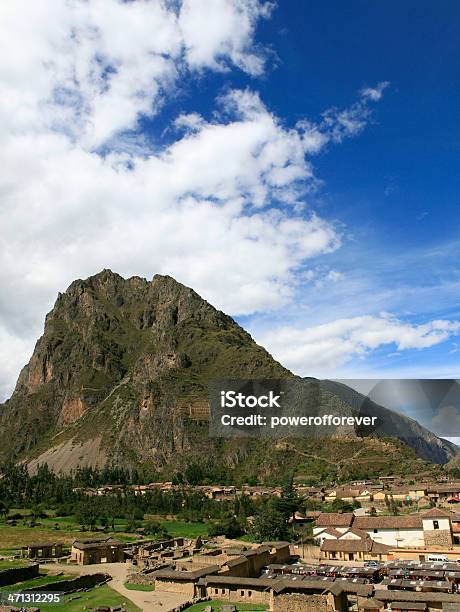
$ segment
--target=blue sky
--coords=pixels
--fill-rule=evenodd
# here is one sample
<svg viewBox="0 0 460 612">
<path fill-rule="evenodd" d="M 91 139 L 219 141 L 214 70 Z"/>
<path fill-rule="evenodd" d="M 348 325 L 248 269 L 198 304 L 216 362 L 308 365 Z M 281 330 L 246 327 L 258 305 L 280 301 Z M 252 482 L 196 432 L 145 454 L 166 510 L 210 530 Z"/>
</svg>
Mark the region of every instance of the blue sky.
<svg viewBox="0 0 460 612">
<path fill-rule="evenodd" d="M 70 3 L 19 0 L 6 8 L 0 33 L 10 52 L 0 59 L 0 79 L 3 89 L 0 180 L 3 197 L 0 213 L 6 236 L 0 256 L 0 395 L 9 395 L 21 366 L 27 361 L 55 298 L 71 281 L 109 267 L 125 276 L 169 274 L 193 288 L 212 303 L 232 315 L 288 367 L 301 374 L 328 377 L 457 377 L 460 363 L 459 250 L 459 29 L 460 5 L 456 2 L 281 2 L 277 4 L 254 0 L 185 0 L 167 4 L 156 1 L 89 0 Z"/>
</svg>

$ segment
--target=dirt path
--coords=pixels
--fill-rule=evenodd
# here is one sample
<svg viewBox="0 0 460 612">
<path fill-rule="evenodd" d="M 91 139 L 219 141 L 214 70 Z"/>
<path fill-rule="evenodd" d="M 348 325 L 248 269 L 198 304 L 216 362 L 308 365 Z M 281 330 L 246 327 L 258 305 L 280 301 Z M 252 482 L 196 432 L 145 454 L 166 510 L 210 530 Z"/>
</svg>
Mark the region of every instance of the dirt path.
<svg viewBox="0 0 460 612">
<path fill-rule="evenodd" d="M 340 477 L 342 473 L 343 468 L 348 464 L 354 460 L 362 453 L 363 449 L 360 449 L 352 455 L 352 457 L 339 461 L 330 460 L 324 457 L 309 453 L 304 452 L 297 449 L 294 445 L 290 443 L 286 443 L 285 447 L 287 451 L 288 450 L 304 457 L 322 461 L 327 463 L 338 467 L 337 475 Z"/>
<path fill-rule="evenodd" d="M 83 574 L 106 573 L 112 576 L 112 580 L 107 584 L 113 589 L 132 602 L 136 605 L 144 612 L 165 612 L 176 607 L 182 603 L 188 601 L 188 597 L 175 593 L 148 591 L 139 591 L 127 589 L 124 585 L 128 575 L 132 569 L 129 563 L 106 563 L 90 565 L 80 566 L 60 564 L 47 564 L 47 569 L 58 569 L 70 574 Z"/>
</svg>

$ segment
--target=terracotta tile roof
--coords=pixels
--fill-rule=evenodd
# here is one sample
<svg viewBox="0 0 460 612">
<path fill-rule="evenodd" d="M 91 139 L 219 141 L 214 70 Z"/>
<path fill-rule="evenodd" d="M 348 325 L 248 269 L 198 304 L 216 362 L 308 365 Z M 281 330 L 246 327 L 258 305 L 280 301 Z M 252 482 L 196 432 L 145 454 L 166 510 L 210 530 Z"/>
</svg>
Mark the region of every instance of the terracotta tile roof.
<svg viewBox="0 0 460 612">
<path fill-rule="evenodd" d="M 452 519 L 455 515 L 453 513 L 448 511 L 441 508 L 433 508 L 423 513 L 422 516 L 424 518 L 448 518 Z"/>
<path fill-rule="evenodd" d="M 325 552 L 362 552 L 385 553 L 389 551 L 391 547 L 374 541 L 370 538 L 355 540 L 324 540 L 321 546 L 321 550 Z"/>
<path fill-rule="evenodd" d="M 354 517 L 353 513 L 323 513 L 316 519 L 316 527 L 350 527 L 353 522 Z"/>
<path fill-rule="evenodd" d="M 331 490 L 331 492 L 327 494 L 330 495 L 335 492 L 336 493 L 336 497 L 348 497 L 352 498 L 360 495 L 360 488 L 344 487 L 338 487 L 338 488 Z"/>
<path fill-rule="evenodd" d="M 414 514 L 412 515 L 380 516 L 372 517 L 356 517 L 352 527 L 365 530 L 372 529 L 422 529 L 422 515 L 418 514 Z"/>
<path fill-rule="evenodd" d="M 368 538 L 370 537 L 368 533 L 358 528 L 353 526 L 345 532 L 343 533 L 339 533 L 340 537 L 342 538 L 347 534 L 353 534 L 363 539 Z"/>
<path fill-rule="evenodd" d="M 343 534 L 340 532 L 333 527 L 329 527 L 320 532 L 322 533 L 317 535 L 320 535 L 327 534 L 337 538 L 341 536 Z"/>
</svg>

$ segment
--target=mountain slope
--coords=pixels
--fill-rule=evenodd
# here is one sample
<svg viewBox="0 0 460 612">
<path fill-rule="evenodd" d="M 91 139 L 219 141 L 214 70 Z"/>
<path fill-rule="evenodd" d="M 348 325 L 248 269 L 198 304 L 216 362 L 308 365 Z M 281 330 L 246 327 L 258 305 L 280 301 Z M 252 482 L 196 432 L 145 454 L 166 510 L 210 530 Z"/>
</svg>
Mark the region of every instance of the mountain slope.
<svg viewBox="0 0 460 612">
<path fill-rule="evenodd" d="M 12 397 L 1 409 L 0 457 L 29 455 L 31 451 L 54 449 L 47 459 L 57 456 L 63 468 L 66 460 L 61 453 L 67 454 L 71 463 L 78 453 L 86 459 L 90 453 L 94 463 L 151 461 L 159 466 L 168 462 L 173 454 L 185 452 L 193 442 L 193 433 L 206 410 L 207 382 L 221 376 L 282 378 L 293 376 L 279 364 L 229 317 L 211 306 L 192 290 L 165 276 L 155 276 L 151 282 L 135 277 L 127 279 L 106 270 L 84 281 L 76 280 L 57 300 L 53 309 L 46 317 L 44 334 L 37 343 L 29 364 L 22 370 Z M 187 414 L 192 417 L 191 427 L 184 427 L 182 417 Z M 71 440 L 79 442 L 74 449 Z"/>
<path fill-rule="evenodd" d="M 409 471 L 429 469 L 408 446 L 415 447 L 420 457 L 443 464 L 454 453 L 438 438 L 412 421 L 399 417 L 405 445 L 398 441 L 362 439 L 352 430 L 343 441 L 296 439 L 287 445 L 270 441 L 212 439 L 208 437 L 207 385 L 210 380 L 222 378 L 294 378 L 293 374 L 278 363 L 231 318 L 213 307 L 192 290 L 166 276 L 155 276 L 151 282 L 138 277 L 125 279 L 107 269 L 93 277 L 73 282 L 64 294 L 60 294 L 52 310 L 46 317 L 44 333 L 37 343 L 29 364 L 22 370 L 12 397 L 0 407 L 0 461 L 11 459 L 27 461 L 32 468 L 44 461 L 55 470 L 69 471 L 79 465 L 101 466 L 110 463 L 149 469 L 168 477 L 194 463 L 205 465 L 209 479 L 228 479 L 230 472 L 240 479 L 282 477 L 288 470 L 299 469 L 308 478 L 334 478 L 355 473 Z M 312 400 L 323 412 L 353 408 L 353 398 L 331 383 L 308 378 Z M 352 461 L 347 472 L 339 466 L 340 461 Z M 385 409 L 376 405 L 372 408 L 387 418 Z M 327 459 L 338 453 L 336 460 Z"/>
<path fill-rule="evenodd" d="M 325 380 L 321 382 L 321 389 L 341 398 L 347 404 L 364 415 L 377 416 L 380 423 L 376 434 L 383 437 L 387 436 L 396 437 L 406 444 L 414 449 L 419 456 L 433 463 L 446 464 L 458 451 L 458 447 L 454 444 L 437 436 L 422 426 L 415 420 L 384 407 L 376 403 L 366 396 L 343 384 L 329 380 Z"/>
</svg>

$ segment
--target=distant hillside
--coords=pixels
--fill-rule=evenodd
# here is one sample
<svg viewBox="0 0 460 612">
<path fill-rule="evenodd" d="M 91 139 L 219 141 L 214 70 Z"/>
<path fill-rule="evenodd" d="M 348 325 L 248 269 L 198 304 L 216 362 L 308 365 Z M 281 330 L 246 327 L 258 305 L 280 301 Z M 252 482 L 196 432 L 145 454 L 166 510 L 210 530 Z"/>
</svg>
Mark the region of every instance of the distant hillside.
<svg viewBox="0 0 460 612">
<path fill-rule="evenodd" d="M 323 380 L 321 384 L 322 389 L 340 398 L 349 405 L 363 414 L 371 416 L 378 416 L 380 420 L 380 425 L 378 429 L 378 435 L 383 437 L 388 436 L 395 436 L 414 449 L 419 456 L 434 463 L 445 464 L 458 453 L 459 449 L 455 444 L 439 437 L 420 425 L 417 421 L 382 406 L 376 403 L 364 395 L 343 384 L 328 380 Z"/>
<path fill-rule="evenodd" d="M 0 407 L 0 459 L 27 460 L 32 467 L 45 462 L 56 471 L 68 471 L 79 465 L 103 466 L 108 463 L 147 469 L 168 477 L 197 463 L 209 479 L 230 478 L 268 480 L 278 478 L 295 469 L 307 479 L 344 477 L 353 473 L 407 473 L 431 468 L 414 454 L 412 446 L 423 459 L 445 463 L 455 452 L 450 446 L 414 422 L 391 413 L 406 444 L 393 440 L 362 439 L 352 430 L 345 440 L 297 439 L 276 444 L 272 441 L 210 439 L 207 434 L 207 385 L 210 380 L 221 378 L 294 378 L 293 374 L 277 362 L 231 318 L 213 307 L 192 290 L 166 276 L 155 276 L 151 282 L 138 277 L 125 279 L 107 269 L 93 277 L 73 282 L 65 293 L 59 295 L 53 309 L 46 317 L 44 333 L 37 343 L 30 362 L 22 370 L 12 397 Z M 311 396 L 324 412 L 352 404 L 356 393 L 329 382 L 309 379 L 304 383 L 311 386 Z M 387 418 L 388 411 L 374 404 L 370 408 Z"/>
</svg>

